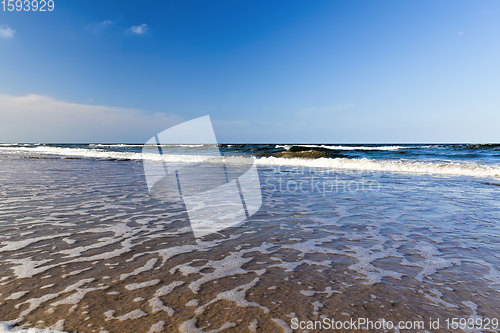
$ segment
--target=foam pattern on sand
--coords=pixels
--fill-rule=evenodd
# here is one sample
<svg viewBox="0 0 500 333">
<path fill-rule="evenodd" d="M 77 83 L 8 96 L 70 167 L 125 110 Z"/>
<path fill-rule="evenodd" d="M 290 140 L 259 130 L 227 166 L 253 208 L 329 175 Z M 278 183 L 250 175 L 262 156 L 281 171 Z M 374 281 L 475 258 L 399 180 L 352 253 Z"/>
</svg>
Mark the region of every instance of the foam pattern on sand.
<svg viewBox="0 0 500 333">
<path fill-rule="evenodd" d="M 439 181 L 431 177 L 411 175 L 376 176 L 362 173 L 331 174 L 325 171 L 303 172 L 292 166 L 284 168 L 268 165 L 260 169 L 263 186 L 263 207 L 245 224 L 196 240 L 189 231 L 189 222 L 182 203 L 158 201 L 148 195 L 140 164 L 120 161 L 8 159 L 0 173 L 0 304 L 0 319 L 18 327 L 46 327 L 57 330 L 88 332 L 171 332 L 218 332 L 228 329 L 264 332 L 287 331 L 292 317 L 317 319 L 326 316 L 342 320 L 351 317 L 388 318 L 395 320 L 415 319 L 415 313 L 423 317 L 493 317 L 499 309 L 498 237 L 500 217 L 497 188 L 457 177 Z M 321 184 L 331 181 L 381 182 L 376 191 L 352 191 L 339 188 L 334 192 L 311 191 L 306 193 L 291 190 L 282 184 L 309 184 L 311 175 Z"/>
<path fill-rule="evenodd" d="M 6 323 L 4 323 L 0 322 L 0 333 L 7 333 L 11 332 L 18 333 L 63 333 L 63 332 L 45 328 L 39 329 L 41 328 L 29 328 L 15 327 Z"/>
</svg>

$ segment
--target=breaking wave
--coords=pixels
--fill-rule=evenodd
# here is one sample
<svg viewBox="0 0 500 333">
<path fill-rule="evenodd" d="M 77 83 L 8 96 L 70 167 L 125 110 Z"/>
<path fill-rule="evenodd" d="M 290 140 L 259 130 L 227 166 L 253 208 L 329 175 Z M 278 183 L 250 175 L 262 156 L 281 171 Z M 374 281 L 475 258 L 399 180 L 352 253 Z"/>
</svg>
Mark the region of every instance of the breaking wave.
<svg viewBox="0 0 500 333">
<path fill-rule="evenodd" d="M 89 144 L 89 147 L 106 148 L 132 148 L 137 147 L 139 148 L 145 146 L 142 144 Z M 162 146 L 166 146 L 187 147 L 191 147 L 189 148 L 196 147 L 202 147 L 205 145 L 201 144 L 182 144 L 174 145 L 168 144 L 170 145 L 160 145 Z"/>
<path fill-rule="evenodd" d="M 254 160 L 257 165 L 278 166 L 292 166 L 346 170 L 404 173 L 435 175 L 480 177 L 493 178 L 500 178 L 500 166 L 471 163 L 413 161 L 401 159 L 385 160 L 379 160 L 363 158 L 328 158 L 324 157 L 312 158 L 283 157 L 269 156 L 267 157 L 258 157 Z M 221 159 L 199 155 L 185 155 L 177 154 L 161 155 L 149 153 L 110 151 L 99 149 L 88 149 L 40 146 L 31 148 L 23 147 L 0 147 L 1 152 L 54 155 L 69 157 L 128 160 L 145 160 L 162 162 L 185 163 L 220 162 Z M 227 163 L 248 163 L 248 156 L 225 156 L 223 160 Z"/>
<path fill-rule="evenodd" d="M 272 157 L 262 157 L 257 160 L 257 164 L 262 165 L 295 166 L 347 170 L 367 171 L 388 172 L 419 174 L 455 176 L 487 177 L 496 178 L 500 178 L 500 167 L 487 165 L 445 162 L 447 163 L 431 162 L 423 162 L 403 160 L 376 160 L 363 158 L 359 159 L 339 158 L 320 158 L 312 160 L 308 159 L 299 159 L 297 158 L 291 159 Z"/>
<path fill-rule="evenodd" d="M 286 150 L 294 149 L 294 147 L 318 148 L 334 150 L 343 150 L 350 151 L 348 150 L 380 151 L 393 151 L 407 149 L 412 149 L 427 148 L 430 146 L 396 146 L 398 145 L 390 146 L 355 146 L 333 145 L 276 145 L 276 148 L 282 148 Z"/>
</svg>

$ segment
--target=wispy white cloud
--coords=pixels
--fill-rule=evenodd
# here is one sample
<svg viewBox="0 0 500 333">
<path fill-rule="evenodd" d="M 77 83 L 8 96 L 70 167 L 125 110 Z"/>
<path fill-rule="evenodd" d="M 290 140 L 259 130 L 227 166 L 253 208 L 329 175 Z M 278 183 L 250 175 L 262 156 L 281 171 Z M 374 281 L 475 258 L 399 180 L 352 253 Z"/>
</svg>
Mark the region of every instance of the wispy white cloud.
<svg viewBox="0 0 500 333">
<path fill-rule="evenodd" d="M 0 38 L 5 38 L 5 39 L 14 37 L 15 31 L 13 29 L 6 25 L 0 25 Z"/>
<path fill-rule="evenodd" d="M 107 20 L 105 20 L 98 22 L 91 23 L 86 26 L 85 29 L 96 33 L 100 32 L 105 29 L 113 25 L 115 23 L 111 20 L 105 19 Z"/>
<path fill-rule="evenodd" d="M 458 37 L 462 37 L 464 34 L 464 32 L 458 32 Z"/>
<path fill-rule="evenodd" d="M 113 21 L 109 20 L 105 20 L 99 23 L 101 26 L 108 26 L 113 24 Z"/>
<path fill-rule="evenodd" d="M 142 35 L 148 32 L 149 28 L 150 27 L 146 24 L 140 24 L 142 25 L 133 26 L 128 29 L 132 34 L 138 35 Z"/>
<path fill-rule="evenodd" d="M 0 142 L 140 142 L 165 129 L 183 120 L 181 116 L 163 113 L 150 114 L 140 110 L 100 105 L 72 103 L 45 96 L 35 95 L 16 96 L 8 95 L 0 95 Z"/>
</svg>

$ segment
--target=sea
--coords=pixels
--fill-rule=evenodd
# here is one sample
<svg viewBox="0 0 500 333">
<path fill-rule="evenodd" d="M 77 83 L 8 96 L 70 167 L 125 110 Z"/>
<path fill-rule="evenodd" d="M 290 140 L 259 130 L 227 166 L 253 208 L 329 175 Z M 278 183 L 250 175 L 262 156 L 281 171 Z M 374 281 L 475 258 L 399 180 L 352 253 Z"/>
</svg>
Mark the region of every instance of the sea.
<svg viewBox="0 0 500 333">
<path fill-rule="evenodd" d="M 500 144 L 228 144 L 214 145 L 193 144 L 149 146 L 140 144 L 104 143 L 74 144 L 0 143 L 0 331 L 124 332 L 458 332 L 498 332 L 500 315 Z M 174 178 L 161 184 L 157 173 L 175 169 Z M 212 175 L 223 164 L 225 178 Z M 235 222 L 217 224 L 221 217 Z M 182 171 L 192 170 L 187 182 Z M 235 191 L 226 184 L 236 184 Z M 214 208 L 222 217 L 213 215 Z"/>
</svg>

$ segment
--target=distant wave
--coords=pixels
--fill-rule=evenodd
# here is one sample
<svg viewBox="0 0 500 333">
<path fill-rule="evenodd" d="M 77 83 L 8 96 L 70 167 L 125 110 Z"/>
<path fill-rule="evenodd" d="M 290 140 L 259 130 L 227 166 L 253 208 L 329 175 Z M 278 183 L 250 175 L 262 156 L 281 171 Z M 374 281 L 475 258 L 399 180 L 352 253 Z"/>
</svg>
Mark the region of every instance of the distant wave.
<svg viewBox="0 0 500 333">
<path fill-rule="evenodd" d="M 154 154 L 144 154 L 133 152 L 126 152 L 112 151 L 100 149 L 90 149 L 78 148 L 60 147 L 41 146 L 37 147 L 0 147 L 0 151 L 13 153 L 22 152 L 32 154 L 40 154 L 57 155 L 66 156 L 83 157 L 92 158 L 113 159 L 136 160 L 140 160 L 146 158 L 150 155 L 154 156 Z"/>
<path fill-rule="evenodd" d="M 459 146 L 463 149 L 478 150 L 498 151 L 500 151 L 500 144 L 468 144 L 466 145 Z"/>
<path fill-rule="evenodd" d="M 260 157 L 255 159 L 256 165 L 279 166 L 293 166 L 347 170 L 371 171 L 437 175 L 483 177 L 500 178 L 500 167 L 496 166 L 471 163 L 433 162 L 426 162 L 403 160 L 378 160 L 362 158 L 324 158 L 308 159 L 275 157 Z M 45 154 L 89 158 L 135 160 L 148 160 L 161 162 L 184 163 L 197 163 L 218 161 L 202 155 L 162 155 L 146 153 L 109 151 L 98 149 L 88 149 L 57 147 L 48 147 L 40 146 L 31 148 L 23 147 L 0 147 L 0 151 L 14 153 Z M 243 160 L 247 161 L 248 157 L 236 156 L 226 156 L 225 161 L 229 163 L 239 163 Z"/>
<path fill-rule="evenodd" d="M 31 144 L 12 143 L 0 143 L 0 147 L 26 147 L 37 146 L 41 145 L 39 143 Z"/>
<path fill-rule="evenodd" d="M 118 148 L 135 147 L 141 147 L 144 145 L 138 144 L 89 144 L 89 147 L 109 148 Z"/>
<path fill-rule="evenodd" d="M 276 148 L 282 148 L 286 150 L 289 150 L 295 147 L 318 148 L 334 150 L 362 150 L 369 151 L 367 150 L 380 151 L 393 151 L 405 149 L 410 149 L 427 148 L 431 146 L 396 146 L 398 145 L 392 146 L 355 146 L 333 145 L 276 145 Z"/>
<path fill-rule="evenodd" d="M 126 148 L 141 147 L 145 146 L 142 144 L 89 144 L 89 147 L 106 148 Z M 202 147 L 205 145 L 201 144 L 172 144 L 170 145 L 160 145 L 163 146 L 186 147 Z"/>
<path fill-rule="evenodd" d="M 179 154 L 177 155 L 171 154 L 165 155 L 161 155 L 149 153 L 119 151 L 113 151 L 95 148 L 95 149 L 76 148 L 64 147 L 41 146 L 37 147 L 0 147 L 0 151 L 15 153 L 25 153 L 39 155 L 53 155 L 77 157 L 88 158 L 109 159 L 132 160 L 143 160 L 143 159 L 155 161 L 181 162 L 192 163 L 202 162 L 206 160 L 207 156 L 190 154 L 183 155 Z"/>
</svg>

